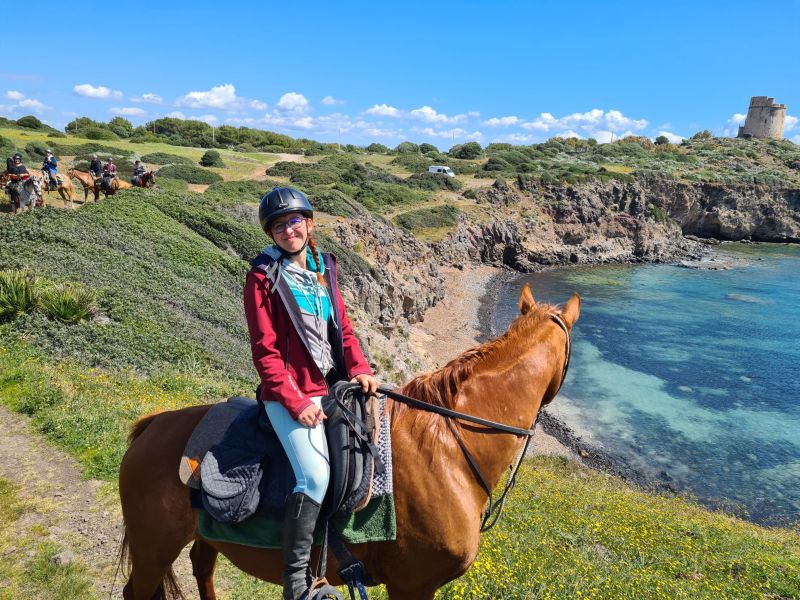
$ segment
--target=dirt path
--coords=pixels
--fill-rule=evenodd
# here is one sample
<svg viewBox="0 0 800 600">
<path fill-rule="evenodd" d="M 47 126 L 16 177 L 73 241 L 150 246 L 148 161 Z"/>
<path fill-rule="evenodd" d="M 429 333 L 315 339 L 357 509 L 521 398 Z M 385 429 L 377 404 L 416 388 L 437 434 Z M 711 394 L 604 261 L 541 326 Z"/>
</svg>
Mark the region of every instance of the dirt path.
<svg viewBox="0 0 800 600">
<path fill-rule="evenodd" d="M 28 419 L 0 407 L 0 429 L 3 433 L 0 442 L 0 477 L 13 481 L 20 486 L 19 497 L 42 500 L 47 509 L 33 514 L 22 523 L 22 528 L 46 527 L 50 539 L 69 550 L 86 565 L 92 574 L 97 594 L 100 598 L 120 598 L 124 579 L 119 573 L 111 596 L 122 529 L 122 520 L 116 495 L 98 493 L 104 488 L 102 481 L 82 479 L 77 461 L 50 445 L 30 429 Z M 174 565 L 182 588 L 188 599 L 196 596 L 196 586 L 192 577 L 187 549 Z"/>
</svg>

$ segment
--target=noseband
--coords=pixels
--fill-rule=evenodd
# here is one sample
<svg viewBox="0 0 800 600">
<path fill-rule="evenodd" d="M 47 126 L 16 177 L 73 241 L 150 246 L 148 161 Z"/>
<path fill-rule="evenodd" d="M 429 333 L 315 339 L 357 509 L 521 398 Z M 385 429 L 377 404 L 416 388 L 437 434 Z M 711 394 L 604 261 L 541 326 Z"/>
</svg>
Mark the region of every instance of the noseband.
<svg viewBox="0 0 800 600">
<path fill-rule="evenodd" d="M 525 429 L 503 424 L 458 412 L 447 408 L 434 405 L 403 395 L 381 386 L 378 391 L 395 400 L 416 408 L 448 417 L 447 422 L 463 453 L 481 485 L 488 495 L 488 505 L 484 512 L 480 531 L 484 532 L 492 528 L 497 522 L 501 516 L 507 495 L 516 484 L 516 476 L 535 432 L 539 415 L 538 411 L 530 428 Z M 495 503 L 492 490 L 474 458 L 467 448 L 453 420 L 454 419 L 482 425 L 491 429 L 520 436 L 525 436 L 526 440 L 522 449 L 517 458 L 503 492 Z M 555 397 L 562 386 L 568 370 L 572 351 L 570 331 L 559 314 L 550 313 L 549 317 L 565 332 L 565 359 L 559 384 L 550 401 Z"/>
</svg>

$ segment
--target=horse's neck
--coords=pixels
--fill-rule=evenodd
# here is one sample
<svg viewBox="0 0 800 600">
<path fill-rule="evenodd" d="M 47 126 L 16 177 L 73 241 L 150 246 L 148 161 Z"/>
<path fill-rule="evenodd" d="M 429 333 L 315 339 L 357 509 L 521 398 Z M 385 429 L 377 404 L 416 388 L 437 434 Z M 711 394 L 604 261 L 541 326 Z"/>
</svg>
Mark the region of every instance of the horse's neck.
<svg viewBox="0 0 800 600">
<path fill-rule="evenodd" d="M 513 357 L 514 364 L 496 367 L 477 372 L 462 385 L 456 410 L 507 425 L 524 429 L 532 427 L 552 376 L 549 363 L 537 359 L 538 353 L 527 353 Z M 467 445 L 473 454 L 489 484 L 494 487 L 519 450 L 525 439 L 511 434 L 502 434 L 498 431 L 488 431 L 481 427 L 462 426 L 461 431 Z"/>
</svg>

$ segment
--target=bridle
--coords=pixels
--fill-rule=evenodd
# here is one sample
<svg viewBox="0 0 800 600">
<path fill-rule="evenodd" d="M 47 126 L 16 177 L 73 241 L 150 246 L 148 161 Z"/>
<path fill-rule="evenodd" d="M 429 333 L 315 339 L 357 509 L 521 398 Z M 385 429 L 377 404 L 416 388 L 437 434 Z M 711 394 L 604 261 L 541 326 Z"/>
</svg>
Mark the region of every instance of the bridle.
<svg viewBox="0 0 800 600">
<path fill-rule="evenodd" d="M 377 391 L 395 400 L 416 408 L 448 417 L 447 422 L 476 477 L 488 496 L 488 504 L 483 514 L 480 531 L 484 532 L 492 528 L 498 521 L 502 513 L 508 493 L 515 487 L 517 474 L 535 432 L 539 416 L 538 411 L 530 428 L 524 429 L 465 414 L 451 409 L 430 404 L 398 393 L 382 386 Z M 482 425 L 490 429 L 525 437 L 525 443 L 514 464 L 504 490 L 498 499 L 494 502 L 492 490 L 474 458 L 467 448 L 455 424 L 454 419 Z M 551 312 L 548 317 L 564 331 L 566 337 L 565 346 L 565 358 L 560 382 L 550 401 L 557 395 L 567 375 L 572 349 L 570 332 L 560 315 Z"/>
</svg>

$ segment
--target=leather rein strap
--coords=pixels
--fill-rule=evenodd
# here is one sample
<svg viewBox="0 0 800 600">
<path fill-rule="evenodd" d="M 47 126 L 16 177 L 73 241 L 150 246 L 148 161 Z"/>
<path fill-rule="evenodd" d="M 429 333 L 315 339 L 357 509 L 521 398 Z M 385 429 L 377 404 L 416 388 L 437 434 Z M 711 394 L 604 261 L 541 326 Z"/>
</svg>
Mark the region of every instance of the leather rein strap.
<svg viewBox="0 0 800 600">
<path fill-rule="evenodd" d="M 463 453 L 479 482 L 488 495 L 488 505 L 484 512 L 480 531 L 484 532 L 492 528 L 498 521 L 502 513 L 507 496 L 516 483 L 516 476 L 533 437 L 539 416 L 538 412 L 530 429 L 525 429 L 503 424 L 458 412 L 444 407 L 433 405 L 398 393 L 390 389 L 380 386 L 378 391 L 395 400 L 416 408 L 448 417 L 447 422 Z M 526 440 L 522 449 L 517 458 L 503 492 L 495 503 L 492 490 L 474 458 L 466 446 L 460 433 L 452 419 L 456 419 L 485 426 L 491 429 L 520 436 L 525 436 Z M 558 314 L 550 313 L 550 317 L 566 334 L 565 359 L 560 383 L 553 397 L 560 391 L 568 370 L 572 350 L 570 332 L 563 320 Z"/>
</svg>

